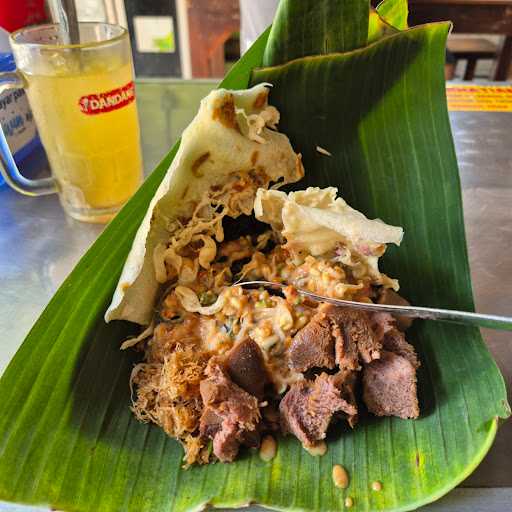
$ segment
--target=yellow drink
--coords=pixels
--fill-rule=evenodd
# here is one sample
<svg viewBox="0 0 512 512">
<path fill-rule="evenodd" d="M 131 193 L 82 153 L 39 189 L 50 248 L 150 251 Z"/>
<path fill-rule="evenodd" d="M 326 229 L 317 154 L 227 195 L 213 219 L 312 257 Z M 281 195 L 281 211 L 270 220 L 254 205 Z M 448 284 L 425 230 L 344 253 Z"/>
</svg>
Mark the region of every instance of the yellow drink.
<svg viewBox="0 0 512 512">
<path fill-rule="evenodd" d="M 10 184 L 19 192 L 31 195 L 43 195 L 57 192 L 65 211 L 75 219 L 93 222 L 106 222 L 115 214 L 137 189 L 142 180 L 142 163 L 130 44 L 127 30 L 119 26 L 100 22 L 84 22 L 78 24 L 79 34 L 74 34 L 72 43 L 58 25 L 51 24 L 28 27 L 11 34 L 11 43 L 17 67 L 16 73 L 9 73 L 8 88 L 25 88 L 41 139 L 45 148 L 52 171 L 52 177 L 34 180 L 27 179 L 20 174 L 11 154 L 2 152 L 2 160 L 8 163 L 6 170 Z"/>
<path fill-rule="evenodd" d="M 116 209 L 123 205 L 139 186 L 142 178 L 142 170 L 136 102 L 134 100 L 131 62 L 121 63 L 118 58 L 111 62 L 81 62 L 75 57 L 59 69 L 54 67 L 51 74 L 24 72 L 29 100 L 54 176 L 57 181 L 65 208 L 77 211 L 82 210 L 85 216 L 88 209 Z"/>
</svg>

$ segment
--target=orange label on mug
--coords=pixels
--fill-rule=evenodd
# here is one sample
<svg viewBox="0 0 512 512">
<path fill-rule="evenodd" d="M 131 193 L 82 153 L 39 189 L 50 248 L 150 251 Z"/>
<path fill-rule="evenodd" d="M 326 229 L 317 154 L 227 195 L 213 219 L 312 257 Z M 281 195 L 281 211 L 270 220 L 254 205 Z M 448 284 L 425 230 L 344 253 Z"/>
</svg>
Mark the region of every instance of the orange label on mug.
<svg viewBox="0 0 512 512">
<path fill-rule="evenodd" d="M 131 103 L 135 98 L 134 82 L 131 81 L 124 86 L 102 93 L 83 96 L 79 99 L 78 103 L 81 111 L 85 114 L 92 115 L 109 112 L 123 107 Z"/>
</svg>

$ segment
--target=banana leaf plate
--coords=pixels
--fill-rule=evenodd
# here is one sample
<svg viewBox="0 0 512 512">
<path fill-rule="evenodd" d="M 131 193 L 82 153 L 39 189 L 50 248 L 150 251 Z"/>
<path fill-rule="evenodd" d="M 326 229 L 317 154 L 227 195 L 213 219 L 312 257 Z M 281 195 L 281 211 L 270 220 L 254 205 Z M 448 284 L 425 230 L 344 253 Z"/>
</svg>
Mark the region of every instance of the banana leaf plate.
<svg viewBox="0 0 512 512">
<path fill-rule="evenodd" d="M 245 452 L 238 462 L 182 469 L 182 448 L 156 427 L 137 422 L 129 410 L 129 375 L 136 356 L 119 350 L 120 342 L 134 332 L 134 326 L 122 322 L 104 323 L 103 316 L 139 224 L 156 189 L 178 149 L 177 143 L 133 198 L 114 219 L 68 277 L 40 317 L 0 380 L 0 500 L 43 505 L 66 511 L 195 511 L 207 506 L 236 507 L 254 503 L 281 510 L 340 510 L 350 495 L 354 510 L 411 510 L 439 498 L 468 476 L 484 457 L 494 439 L 499 419 L 510 415 L 503 378 L 476 328 L 418 321 L 409 336 L 420 354 L 419 390 L 422 413 L 418 420 L 364 418 L 356 430 L 341 428 L 329 440 L 329 450 L 324 457 L 311 457 L 293 438 L 280 439 L 276 459 L 264 463 L 255 453 Z M 337 186 L 347 202 L 366 214 L 405 228 L 405 239 L 399 250 L 390 249 L 384 260 L 384 271 L 400 279 L 403 292 L 415 304 L 473 310 L 473 302 L 465 239 L 459 179 L 446 105 L 443 69 L 449 22 L 407 28 L 407 3 L 402 0 L 386 0 L 374 11 L 364 0 L 282 0 L 272 29 L 265 32 L 223 80 L 222 87 L 238 89 L 261 81 L 273 84 L 270 100 L 282 113 L 281 131 L 288 135 L 297 151 L 302 153 L 307 177 L 296 186 Z M 335 488 L 330 477 L 333 464 L 343 464 L 351 476 L 348 489 Z M 371 491 L 372 481 L 383 483 L 381 492 Z M 331 157 L 318 153 L 316 145 L 329 150 Z"/>
</svg>

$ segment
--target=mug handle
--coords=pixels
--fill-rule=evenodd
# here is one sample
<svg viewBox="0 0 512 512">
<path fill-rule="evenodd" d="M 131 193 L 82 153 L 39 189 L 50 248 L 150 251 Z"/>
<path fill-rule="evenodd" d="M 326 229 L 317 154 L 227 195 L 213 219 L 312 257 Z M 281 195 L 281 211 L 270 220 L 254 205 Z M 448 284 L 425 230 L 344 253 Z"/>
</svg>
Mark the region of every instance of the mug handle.
<svg viewBox="0 0 512 512">
<path fill-rule="evenodd" d="M 56 182 L 53 177 L 34 180 L 25 178 L 20 172 L 16 164 L 2 129 L 0 128 L 0 172 L 3 176 L 5 180 L 12 188 L 21 193 L 26 195 L 35 196 L 51 194 L 57 192 Z M 24 79 L 15 71 L 13 72 L 0 72 L 0 94 L 7 90 L 16 89 L 22 89 L 24 86 Z"/>
</svg>

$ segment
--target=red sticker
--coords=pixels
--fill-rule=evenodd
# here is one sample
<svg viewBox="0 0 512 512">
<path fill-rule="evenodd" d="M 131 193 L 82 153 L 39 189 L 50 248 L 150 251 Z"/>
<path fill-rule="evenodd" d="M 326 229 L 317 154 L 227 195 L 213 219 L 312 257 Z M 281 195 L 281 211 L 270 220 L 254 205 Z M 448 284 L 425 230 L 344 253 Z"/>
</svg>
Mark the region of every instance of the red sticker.
<svg viewBox="0 0 512 512">
<path fill-rule="evenodd" d="M 122 87 L 118 88 L 102 93 L 83 96 L 79 99 L 78 103 L 81 111 L 85 114 L 92 115 L 109 112 L 123 107 L 131 103 L 135 98 L 134 82 L 132 81 Z"/>
</svg>

